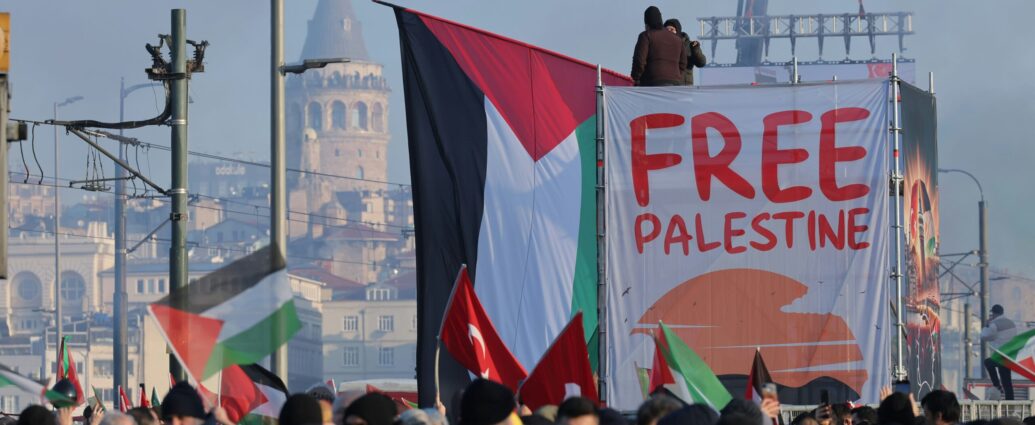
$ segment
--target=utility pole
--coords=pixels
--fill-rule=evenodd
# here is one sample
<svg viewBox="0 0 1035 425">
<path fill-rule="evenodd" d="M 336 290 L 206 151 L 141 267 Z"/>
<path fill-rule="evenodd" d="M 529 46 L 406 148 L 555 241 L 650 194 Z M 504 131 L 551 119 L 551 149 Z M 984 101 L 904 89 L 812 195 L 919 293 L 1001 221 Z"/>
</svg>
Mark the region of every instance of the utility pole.
<svg viewBox="0 0 1035 425">
<path fill-rule="evenodd" d="M 56 347 L 58 347 L 63 335 L 63 318 L 61 302 L 61 263 L 60 259 L 61 255 L 60 246 L 60 182 L 58 181 L 60 168 L 59 159 L 58 126 L 54 126 L 54 161 L 55 165 L 54 174 L 54 201 L 55 205 L 54 220 L 54 271 L 55 273 L 53 291 L 54 309 L 56 333 Z M 53 118 L 56 123 L 58 117 L 58 108 L 65 106 L 83 99 L 82 95 L 67 98 L 61 102 L 53 102 Z M 44 341 L 44 352 L 46 349 L 46 341 Z"/>
<path fill-rule="evenodd" d="M 983 192 L 979 204 L 979 240 L 980 294 L 980 309 L 981 327 L 988 326 L 989 299 L 988 283 L 989 281 L 987 235 L 987 204 L 983 197 Z M 985 359 L 989 357 L 988 346 L 987 341 L 981 340 L 981 360 Z M 982 378 L 987 378 L 987 370 L 982 366 Z"/>
<path fill-rule="evenodd" d="M 965 380 L 969 380 L 971 376 L 971 352 L 970 321 L 970 303 L 968 300 L 964 305 L 963 321 L 964 333 L 963 355 L 964 359 L 964 376 Z"/>
<path fill-rule="evenodd" d="M 188 261 L 186 248 L 187 226 L 187 154 L 188 150 L 187 125 L 187 102 L 188 98 L 187 81 L 189 75 L 187 71 L 186 30 L 186 10 L 174 8 L 171 12 L 171 74 L 170 90 L 172 113 L 170 122 L 171 128 L 172 175 L 171 186 L 168 193 L 172 200 L 172 210 L 170 217 L 172 228 L 172 245 L 170 249 L 170 281 L 171 291 L 183 288 L 187 285 Z M 175 356 L 170 353 L 169 358 L 170 372 L 176 381 L 181 381 L 185 379 L 184 371 Z M 177 309 L 185 309 L 186 305 L 173 305 Z M 178 303 L 185 303 L 188 301 L 177 297 Z"/>
<path fill-rule="evenodd" d="M 286 260 L 287 256 L 286 225 L 286 175 L 285 152 L 284 75 L 281 68 L 284 64 L 284 20 L 284 0 L 271 0 L 271 187 L 271 220 L 270 224 L 271 242 Z M 284 344 L 275 350 L 270 357 L 271 371 L 288 384 L 288 345 Z"/>
<path fill-rule="evenodd" d="M 56 347 L 59 347 L 63 334 L 62 308 L 60 299 L 61 285 L 60 216 L 60 184 L 58 180 L 60 167 L 59 160 L 58 126 L 54 126 L 54 197 L 55 208 L 54 217 L 54 285 L 53 290 L 54 308 L 56 332 Z M 55 101 L 53 109 L 53 118 L 56 122 L 58 118 L 57 112 L 59 104 Z M 60 357 L 61 353 L 56 354 Z"/>
<path fill-rule="evenodd" d="M 126 315 L 127 305 L 125 285 L 126 250 L 125 221 L 125 182 L 126 172 L 122 167 L 116 166 L 115 196 L 115 255 L 113 308 L 114 312 L 113 353 L 113 375 L 115 388 L 127 388 L 126 360 L 128 356 L 127 337 L 127 320 Z M 124 121 L 124 102 L 126 94 L 124 77 L 120 82 L 119 122 Z M 125 147 L 120 144 L 118 156 L 120 160 L 125 161 Z M 121 397 L 114 397 L 115 409 L 121 408 Z M 119 135 L 123 137 L 123 130 L 119 128 Z"/>
</svg>

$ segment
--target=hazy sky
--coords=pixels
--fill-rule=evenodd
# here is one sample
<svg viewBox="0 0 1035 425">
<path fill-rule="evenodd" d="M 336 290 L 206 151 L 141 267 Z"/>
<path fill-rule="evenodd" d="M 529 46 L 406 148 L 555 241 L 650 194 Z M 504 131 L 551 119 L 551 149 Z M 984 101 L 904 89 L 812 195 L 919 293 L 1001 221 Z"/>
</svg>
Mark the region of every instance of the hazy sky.
<svg viewBox="0 0 1035 425">
<path fill-rule="evenodd" d="M 192 150 L 268 160 L 269 5 L 261 0 L 142 1 L 138 0 L 13 0 L 0 3 L 0 9 L 12 12 L 12 47 L 13 117 L 43 119 L 51 117 L 53 102 L 78 94 L 87 99 L 61 109 L 63 118 L 117 119 L 119 76 L 126 76 L 127 85 L 145 81 L 143 69 L 151 63 L 142 45 L 169 31 L 169 8 L 186 7 L 189 38 L 210 40 L 205 73 L 195 75 L 191 83 L 190 146 Z M 1029 0 L 963 1 L 932 0 L 892 1 L 865 0 L 867 12 L 913 11 L 916 35 L 907 38 L 905 57 L 916 58 L 919 80 L 934 70 L 939 104 L 940 166 L 968 169 L 982 181 L 990 209 L 990 257 L 992 265 L 1018 274 L 1035 275 L 1035 225 L 1030 217 L 1035 195 L 1035 149 L 1025 125 L 1035 116 L 1035 77 L 1035 56 L 1028 36 L 1035 3 Z M 736 0 L 706 1 L 550 0 L 497 1 L 493 0 L 399 1 L 403 5 L 483 28 L 626 72 L 636 34 L 642 29 L 642 11 L 649 3 L 659 5 L 666 17 L 679 17 L 691 34 L 697 34 L 697 17 L 735 15 Z M 384 64 L 387 78 L 394 89 L 391 99 L 390 181 L 408 182 L 402 88 L 397 31 L 391 9 L 363 0 L 353 1 L 372 58 Z M 942 253 L 966 251 L 977 247 L 977 189 L 962 175 L 941 176 Z M 286 0 L 286 58 L 297 61 L 316 0 Z M 855 13 L 859 8 L 856 0 L 770 0 L 770 14 Z M 83 176 L 84 144 L 64 137 L 62 147 L 62 177 Z M 141 89 L 128 100 L 127 116 L 141 118 L 156 115 L 162 94 Z M 52 128 L 37 129 L 37 151 L 48 175 L 53 171 Z M 142 168 L 151 170 L 159 182 L 168 182 L 168 154 L 156 150 Z M 132 131 L 132 135 L 154 143 L 168 145 L 168 128 Z M 787 41 L 774 41 L 771 60 L 786 60 L 790 55 Z M 826 59 L 841 59 L 844 55 L 839 39 L 827 40 Z M 878 55 L 887 58 L 897 45 L 893 38 L 878 41 Z M 800 57 L 814 60 L 815 42 L 798 41 Z M 862 39 L 853 41 L 853 58 L 869 58 L 868 47 Z M 719 62 L 730 62 L 734 49 L 728 44 L 719 46 Z M 17 147 L 11 153 L 14 162 L 21 166 Z M 68 192 L 68 198 L 81 196 L 80 192 Z"/>
</svg>

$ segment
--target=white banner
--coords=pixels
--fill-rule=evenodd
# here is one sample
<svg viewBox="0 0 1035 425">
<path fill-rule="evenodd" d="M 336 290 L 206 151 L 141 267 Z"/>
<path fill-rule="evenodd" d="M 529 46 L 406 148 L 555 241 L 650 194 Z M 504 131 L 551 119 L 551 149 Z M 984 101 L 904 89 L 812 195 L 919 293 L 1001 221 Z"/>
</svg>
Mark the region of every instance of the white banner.
<svg viewBox="0 0 1035 425">
<path fill-rule="evenodd" d="M 735 66 L 708 66 L 699 69 L 697 84 L 711 86 L 715 85 L 789 83 L 794 67 L 790 64 L 783 65 Z M 799 64 L 798 71 L 802 82 L 823 82 L 833 80 L 836 76 L 837 80 L 875 79 L 886 80 L 892 72 L 893 64 L 889 61 L 875 61 L 873 62 L 845 63 L 817 63 Z M 911 84 L 915 84 L 916 62 L 900 60 L 898 72 L 901 79 Z"/>
<path fill-rule="evenodd" d="M 634 410 L 643 400 L 637 373 L 651 366 L 655 346 L 649 335 L 663 320 L 727 382 L 748 376 L 755 350 L 759 349 L 781 392 L 819 400 L 819 385 L 845 398 L 877 402 L 879 388 L 889 383 L 890 363 L 889 276 L 889 98 L 887 81 L 872 80 L 791 86 L 696 88 L 610 88 L 605 89 L 607 202 L 607 375 L 609 406 Z"/>
</svg>

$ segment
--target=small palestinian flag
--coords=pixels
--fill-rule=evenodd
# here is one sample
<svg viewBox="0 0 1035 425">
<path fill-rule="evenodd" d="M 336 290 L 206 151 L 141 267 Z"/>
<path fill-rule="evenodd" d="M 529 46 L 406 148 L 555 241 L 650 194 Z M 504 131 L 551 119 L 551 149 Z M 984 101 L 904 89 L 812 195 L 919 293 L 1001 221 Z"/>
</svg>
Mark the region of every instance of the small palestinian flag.
<svg viewBox="0 0 1035 425">
<path fill-rule="evenodd" d="M 151 398 L 151 406 L 154 408 L 160 408 L 161 404 L 160 399 L 157 394 L 156 389 L 155 387 L 152 387 Z"/>
<path fill-rule="evenodd" d="M 761 355 L 760 350 L 756 350 L 751 369 L 748 378 L 748 383 L 745 394 L 745 399 L 754 401 L 759 405 L 762 400 L 762 388 L 765 384 L 774 382 L 767 368 Z"/>
<path fill-rule="evenodd" d="M 650 395 L 650 390 L 649 385 L 651 372 L 651 369 L 647 368 L 640 367 L 633 362 L 643 398 L 645 401 Z"/>
<path fill-rule="evenodd" d="M 36 395 L 40 397 L 41 402 L 45 400 L 52 404 L 69 405 L 72 401 L 61 395 L 48 389 L 45 384 L 26 377 L 16 372 L 12 369 L 4 365 L 0 364 L 0 388 L 10 387 L 11 388 L 17 388 L 26 393 Z"/>
<path fill-rule="evenodd" d="M 75 362 L 70 351 L 67 343 L 69 336 L 66 335 L 62 338 L 59 351 L 61 358 L 57 365 L 57 380 L 66 379 L 74 386 L 76 393 L 75 405 L 78 405 L 85 401 L 84 392 L 79 380 Z"/>
<path fill-rule="evenodd" d="M 174 289 L 169 295 L 148 306 L 148 310 L 155 319 L 176 356 L 196 381 L 203 381 L 230 365 L 243 365 L 256 363 L 287 342 L 298 330 L 300 326 L 286 272 L 285 261 L 275 246 L 270 245 L 205 276 L 183 288 Z"/>
<path fill-rule="evenodd" d="M 728 392 L 708 365 L 684 342 L 666 325 L 659 322 L 661 333 L 656 339 L 663 359 L 667 365 L 674 380 L 676 389 L 672 392 L 688 403 L 706 404 L 717 410 L 721 410 L 732 398 Z"/>
<path fill-rule="evenodd" d="M 221 385 L 221 390 L 218 396 L 209 389 L 204 383 L 198 387 L 201 395 L 213 405 L 218 401 L 220 405 L 226 412 L 229 419 L 235 423 L 262 423 L 268 419 L 276 419 L 288 396 L 287 388 L 277 376 L 258 365 L 251 364 L 242 366 L 234 365 L 230 366 L 223 370 L 222 377 L 210 379 L 208 383 L 215 380 L 220 382 L 212 383 L 212 388 Z"/>
<path fill-rule="evenodd" d="M 1035 328 L 1018 335 L 1001 346 L 993 349 L 994 353 L 990 357 L 991 360 L 997 363 L 1030 380 L 1035 381 Z"/>
</svg>

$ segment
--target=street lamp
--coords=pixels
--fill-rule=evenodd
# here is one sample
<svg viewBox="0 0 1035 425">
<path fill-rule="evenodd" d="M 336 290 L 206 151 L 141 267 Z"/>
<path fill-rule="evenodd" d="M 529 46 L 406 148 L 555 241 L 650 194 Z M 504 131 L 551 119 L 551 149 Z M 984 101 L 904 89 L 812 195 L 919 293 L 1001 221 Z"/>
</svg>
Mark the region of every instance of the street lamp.
<svg viewBox="0 0 1035 425">
<path fill-rule="evenodd" d="M 54 125 L 54 160 L 55 164 L 54 175 L 54 201 L 55 205 L 54 224 L 55 277 L 54 288 L 54 304 L 56 333 L 58 344 L 60 344 L 63 332 L 62 326 L 61 289 L 60 248 L 60 191 L 58 181 L 60 167 L 59 160 L 58 126 Z M 62 101 L 53 103 L 53 119 L 56 123 L 58 119 L 58 109 L 84 99 L 82 96 L 71 96 Z M 44 349 L 47 347 L 44 343 Z"/>
<path fill-rule="evenodd" d="M 980 318 L 982 327 L 986 325 L 988 318 L 989 299 L 988 284 L 989 280 L 987 240 L 987 204 L 984 197 L 982 185 L 978 179 L 971 173 L 961 169 L 938 169 L 938 173 L 958 173 L 963 174 L 970 178 L 976 185 L 979 191 L 980 199 L 978 203 L 979 216 L 978 219 L 979 241 L 979 247 L 978 251 L 979 255 L 980 281 L 979 293 L 980 295 Z M 984 359 L 988 357 L 988 349 L 986 341 L 981 341 L 981 358 Z M 982 367 L 981 372 L 982 379 L 987 377 L 987 371 Z"/>
<path fill-rule="evenodd" d="M 307 59 L 300 64 L 284 65 L 284 0 L 271 0 L 271 58 L 270 66 L 271 78 L 271 184 L 270 241 L 287 260 L 286 204 L 285 103 L 285 73 L 299 74 L 308 69 L 321 68 L 333 63 L 345 63 L 351 61 L 346 58 Z M 287 384 L 287 348 L 282 346 L 270 356 L 271 371 Z"/>
</svg>

